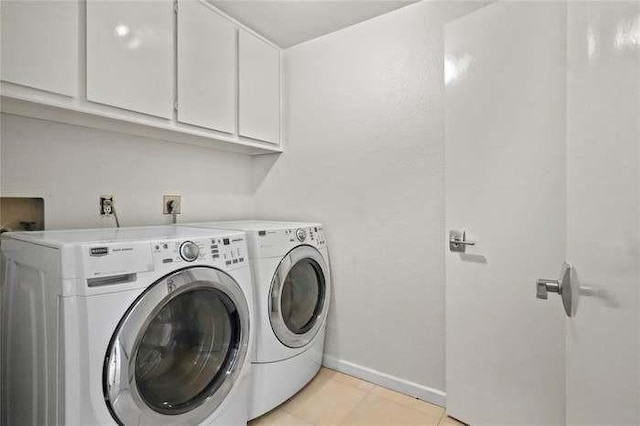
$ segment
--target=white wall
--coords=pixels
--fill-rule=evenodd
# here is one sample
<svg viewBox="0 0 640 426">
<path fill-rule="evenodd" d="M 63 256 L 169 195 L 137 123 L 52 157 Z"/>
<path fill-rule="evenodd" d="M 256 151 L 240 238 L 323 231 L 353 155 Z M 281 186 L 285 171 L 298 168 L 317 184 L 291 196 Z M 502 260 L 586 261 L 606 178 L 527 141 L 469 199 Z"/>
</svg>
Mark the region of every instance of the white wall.
<svg viewBox="0 0 640 426">
<path fill-rule="evenodd" d="M 483 5 L 461 2 L 422 2 L 295 47 L 285 51 L 286 151 L 277 161 L 267 157 L 255 159 L 256 213 L 258 217 L 317 220 L 326 224 L 332 264 L 334 291 L 328 326 L 326 354 L 330 363 L 350 372 L 376 378 L 404 390 L 441 403 L 445 368 L 444 341 L 443 116 L 443 24 Z"/>
<path fill-rule="evenodd" d="M 3 196 L 42 196 L 45 200 L 45 225 L 47 229 L 113 226 L 114 220 L 98 216 L 98 198 L 100 194 L 114 194 L 116 206 L 122 226 L 165 224 L 170 222 L 170 217 L 162 215 L 162 194 L 182 194 L 182 214 L 178 221 L 251 217 L 253 207 L 253 191 L 251 181 L 251 160 L 249 156 L 167 142 L 34 119 L 2 114 L 0 134 L 1 147 L 0 192 Z"/>
</svg>

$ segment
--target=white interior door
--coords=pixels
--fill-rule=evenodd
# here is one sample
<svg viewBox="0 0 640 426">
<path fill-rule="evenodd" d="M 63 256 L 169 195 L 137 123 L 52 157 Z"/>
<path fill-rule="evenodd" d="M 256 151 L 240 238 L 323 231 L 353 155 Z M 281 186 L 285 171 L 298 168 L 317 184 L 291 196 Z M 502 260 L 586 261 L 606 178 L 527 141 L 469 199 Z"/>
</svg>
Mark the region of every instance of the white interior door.
<svg viewBox="0 0 640 426">
<path fill-rule="evenodd" d="M 640 424 L 640 1 L 587 2 L 547 4 L 497 3 L 449 25 L 446 31 L 447 228 L 466 229 L 468 238 L 478 240 L 465 254 L 450 253 L 447 259 L 447 409 L 451 415 L 470 423 Z M 538 276 L 554 278 L 552 268 L 566 258 L 572 264 L 575 316 L 564 320 L 559 297 L 543 302 L 534 300 L 533 284 Z"/>
<path fill-rule="evenodd" d="M 569 424 L 640 424 L 640 99 L 640 2 L 587 2 L 569 2 L 568 14 L 567 168 L 568 190 L 567 208 L 568 230 L 567 258 L 575 267 L 575 280 L 581 294 L 575 318 L 568 320 L 567 337 L 567 420 Z"/>
<path fill-rule="evenodd" d="M 561 424 L 565 422 L 565 315 L 560 300 L 536 300 L 535 282 L 538 277 L 556 278 L 565 259 L 566 229 L 565 219 L 566 183 L 565 174 L 566 6 L 558 2 L 497 2 L 447 25 L 445 29 L 446 139 L 446 230 L 465 230 L 467 239 L 477 242 L 464 253 L 446 252 L 446 291 L 447 357 L 446 376 L 447 410 L 450 415 L 470 424 Z"/>
</svg>

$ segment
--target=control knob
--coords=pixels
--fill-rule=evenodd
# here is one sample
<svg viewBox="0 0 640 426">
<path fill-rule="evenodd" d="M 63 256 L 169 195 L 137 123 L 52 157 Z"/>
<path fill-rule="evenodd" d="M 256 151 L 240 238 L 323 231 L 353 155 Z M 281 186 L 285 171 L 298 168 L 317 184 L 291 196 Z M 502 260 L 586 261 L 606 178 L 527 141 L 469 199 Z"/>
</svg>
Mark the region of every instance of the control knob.
<svg viewBox="0 0 640 426">
<path fill-rule="evenodd" d="M 296 231 L 296 235 L 297 239 L 301 242 L 304 242 L 306 239 L 307 235 L 305 230 L 301 228 L 298 228 Z"/>
<path fill-rule="evenodd" d="M 194 242 L 190 241 L 185 241 L 187 242 L 182 243 L 180 247 L 180 255 L 185 261 L 189 262 L 193 262 L 198 258 L 200 251 L 198 246 Z"/>
</svg>

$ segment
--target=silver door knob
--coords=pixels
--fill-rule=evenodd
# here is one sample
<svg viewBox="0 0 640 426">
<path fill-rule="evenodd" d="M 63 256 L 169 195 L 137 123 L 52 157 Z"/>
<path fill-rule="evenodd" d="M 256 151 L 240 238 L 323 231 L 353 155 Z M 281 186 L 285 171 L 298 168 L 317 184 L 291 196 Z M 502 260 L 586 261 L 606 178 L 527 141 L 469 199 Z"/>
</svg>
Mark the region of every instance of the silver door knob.
<svg viewBox="0 0 640 426">
<path fill-rule="evenodd" d="M 450 230 L 449 235 L 449 248 L 451 252 L 460 252 L 464 253 L 467 246 L 474 246 L 475 242 L 470 241 L 466 240 L 466 231 Z"/>
<path fill-rule="evenodd" d="M 573 306 L 571 283 L 571 265 L 566 262 L 564 262 L 562 267 L 560 280 L 548 279 L 538 279 L 536 282 L 536 298 L 545 300 L 548 299 L 548 292 L 556 293 L 561 296 L 566 315 L 570 317 L 574 315 L 572 310 Z"/>
<path fill-rule="evenodd" d="M 544 300 L 548 299 L 548 292 L 552 292 L 562 294 L 562 289 L 560 281 L 556 280 L 538 279 L 536 283 L 537 287 L 537 298 L 540 299 L 544 299 Z"/>
</svg>

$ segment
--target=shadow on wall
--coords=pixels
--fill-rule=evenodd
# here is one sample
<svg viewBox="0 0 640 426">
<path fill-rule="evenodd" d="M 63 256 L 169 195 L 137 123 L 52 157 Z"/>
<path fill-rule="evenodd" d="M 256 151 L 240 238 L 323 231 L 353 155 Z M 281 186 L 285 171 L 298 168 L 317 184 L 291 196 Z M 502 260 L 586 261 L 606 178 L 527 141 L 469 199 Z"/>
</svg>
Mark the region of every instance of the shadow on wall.
<svg viewBox="0 0 640 426">
<path fill-rule="evenodd" d="M 278 153 L 276 154 L 266 154 L 252 157 L 252 177 L 251 181 L 252 187 L 252 191 L 254 195 L 258 192 L 261 186 L 277 161 L 280 157 L 286 155 Z"/>
</svg>

